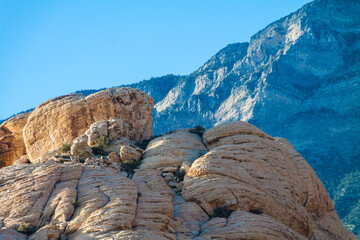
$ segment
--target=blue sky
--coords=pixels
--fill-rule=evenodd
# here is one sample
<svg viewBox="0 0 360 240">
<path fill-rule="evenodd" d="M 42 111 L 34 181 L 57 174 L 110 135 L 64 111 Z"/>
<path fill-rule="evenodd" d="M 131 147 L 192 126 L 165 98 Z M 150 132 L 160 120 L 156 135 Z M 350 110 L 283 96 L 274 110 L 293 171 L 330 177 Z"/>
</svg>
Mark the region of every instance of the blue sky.
<svg viewBox="0 0 360 240">
<path fill-rule="evenodd" d="M 305 0 L 251 0 L 184 0 L 180 1 L 164 0 L 141 1 L 101 0 L 96 1 L 44 0 L 21 1 L 15 0 L 0 0 L 0 120 L 16 113 L 34 107 L 51 98 L 83 89 L 93 89 L 117 86 L 171 73 L 178 75 L 188 74 L 197 69 L 213 55 L 229 43 L 249 41 L 251 36 L 272 22 L 296 10 L 309 1 Z"/>
</svg>

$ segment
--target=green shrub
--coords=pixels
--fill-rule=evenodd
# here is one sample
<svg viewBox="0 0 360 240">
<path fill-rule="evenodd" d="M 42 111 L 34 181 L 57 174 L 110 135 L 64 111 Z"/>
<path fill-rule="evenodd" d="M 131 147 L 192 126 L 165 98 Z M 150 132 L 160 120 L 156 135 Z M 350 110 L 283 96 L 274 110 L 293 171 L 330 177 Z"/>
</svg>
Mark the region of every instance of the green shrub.
<svg viewBox="0 0 360 240">
<path fill-rule="evenodd" d="M 17 231 L 24 234 L 29 236 L 30 235 L 34 233 L 35 231 L 36 233 L 36 226 L 35 226 L 31 224 L 25 223 L 21 223 L 17 230 Z"/>
<path fill-rule="evenodd" d="M 195 134 L 200 135 L 198 136 L 202 137 L 206 129 L 203 127 L 199 125 L 193 128 L 189 129 L 189 132 Z"/>
<path fill-rule="evenodd" d="M 234 211 L 229 209 L 228 210 L 228 206 L 221 206 L 219 207 L 218 207 L 214 209 L 213 210 L 213 214 L 212 216 L 213 218 L 218 217 L 223 217 L 228 218 L 231 214 Z"/>
<path fill-rule="evenodd" d="M 95 145 L 102 147 L 103 149 L 109 146 L 110 140 L 108 137 L 104 136 L 99 136 L 101 137 L 97 137 L 95 141 Z"/>
<path fill-rule="evenodd" d="M 94 155 L 100 155 L 104 156 L 107 154 L 104 151 L 105 148 L 109 146 L 110 140 L 108 137 L 104 136 L 99 136 L 101 137 L 97 137 L 95 141 L 95 145 L 94 145 L 91 147 Z"/>
<path fill-rule="evenodd" d="M 75 200 L 73 200 L 72 203 L 72 205 L 76 207 L 79 206 L 80 202 Z"/>
<path fill-rule="evenodd" d="M 60 153 L 65 154 L 69 152 L 71 147 L 71 144 L 67 143 L 63 144 L 59 149 Z"/>
<path fill-rule="evenodd" d="M 92 149 L 93 154 L 96 155 L 100 155 L 105 156 L 106 154 L 103 149 L 103 147 L 96 145 L 95 145 L 91 147 Z"/>
<path fill-rule="evenodd" d="M 138 168 L 141 163 L 141 160 L 130 160 L 132 161 L 127 161 L 121 164 L 121 171 L 125 171 L 129 174 L 134 174 L 134 170 Z"/>
</svg>

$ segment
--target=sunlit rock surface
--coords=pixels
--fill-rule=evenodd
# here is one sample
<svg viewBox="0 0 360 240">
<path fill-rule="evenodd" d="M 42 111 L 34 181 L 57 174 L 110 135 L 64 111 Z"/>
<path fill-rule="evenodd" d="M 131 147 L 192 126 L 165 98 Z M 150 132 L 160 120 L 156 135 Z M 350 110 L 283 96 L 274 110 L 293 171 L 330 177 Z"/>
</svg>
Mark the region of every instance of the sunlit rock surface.
<svg viewBox="0 0 360 240">
<path fill-rule="evenodd" d="M 172 173 L 172 167 L 180 168 L 183 163 L 178 161 L 176 166 L 173 161 L 162 162 L 163 169 L 150 168 L 136 169 L 134 174 L 124 175 L 115 163 L 108 161 L 104 156 L 100 158 L 88 158 L 83 164 L 75 161 L 60 163 L 50 159 L 42 163 L 33 164 L 29 163 L 19 164 L 0 169 L 0 238 L 26 239 L 26 233 L 29 239 L 68 239 L 72 240 L 87 239 L 215 239 L 313 239 L 356 239 L 355 235 L 346 230 L 335 211 L 334 206 L 323 185 L 307 162 L 299 155 L 285 139 L 273 138 L 254 126 L 244 122 L 234 122 L 220 125 L 205 131 L 203 137 L 182 130 L 173 132 L 171 138 L 157 137 L 147 148 L 145 152 L 155 151 L 154 146 L 161 152 L 167 149 L 177 150 L 185 156 L 193 156 L 201 150 L 206 154 L 188 162 L 185 176 L 178 176 L 178 172 Z M 32 226 L 34 231 L 22 231 L 20 226 L 25 225 Z M 200 143 L 205 142 L 209 151 Z M 170 146 L 168 141 L 177 143 Z M 193 141 L 184 141 L 189 138 Z"/>
</svg>

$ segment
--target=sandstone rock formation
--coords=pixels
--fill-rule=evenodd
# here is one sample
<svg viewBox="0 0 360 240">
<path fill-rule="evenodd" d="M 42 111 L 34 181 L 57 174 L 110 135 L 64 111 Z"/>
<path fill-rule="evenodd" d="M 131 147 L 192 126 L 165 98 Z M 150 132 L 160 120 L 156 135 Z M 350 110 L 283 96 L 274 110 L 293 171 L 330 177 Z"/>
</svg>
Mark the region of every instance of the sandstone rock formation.
<svg viewBox="0 0 360 240">
<path fill-rule="evenodd" d="M 147 159 L 146 164 L 132 174 L 120 172 L 121 167 L 118 153 L 114 152 L 110 154 L 114 159 L 110 161 L 105 157 L 86 159 L 84 164 L 76 162 L 57 163 L 52 159 L 38 164 L 19 164 L 0 169 L 0 238 L 25 239 L 25 235 L 16 232 L 20 225 L 34 226 L 36 232 L 26 232 L 28 239 L 38 240 L 47 239 L 148 239 L 152 240 L 167 239 L 267 239 L 271 240 L 280 239 L 356 239 L 356 237 L 345 229 L 334 210 L 334 206 L 322 184 L 310 166 L 292 147 L 286 140 L 271 137 L 252 125 L 242 122 L 235 122 L 227 124 L 220 125 L 206 131 L 202 138 L 185 130 L 180 130 L 152 140 L 145 152 L 154 161 L 154 165 Z M 189 168 L 184 168 L 187 172 L 184 179 L 180 178 L 175 182 L 176 175 L 169 171 L 182 165 L 185 161 Z M 183 157 L 182 162 L 178 159 L 168 161 L 154 158 L 169 151 L 172 155 L 168 157 Z M 208 153 L 202 139 L 209 148 Z"/>
<path fill-rule="evenodd" d="M 182 194 L 185 200 L 197 202 L 209 215 L 214 214 L 214 209 L 221 207 L 227 207 L 230 211 L 234 211 L 228 221 L 219 235 L 217 230 L 212 234 L 210 230 L 205 235 L 215 237 L 222 234 L 232 236 L 250 236 L 240 228 L 234 228 L 233 224 L 239 224 L 235 221 L 231 222 L 231 218 L 250 219 L 247 223 L 249 228 L 256 227 L 257 217 L 261 227 L 272 231 L 258 234 L 275 234 L 278 238 L 299 239 L 298 233 L 308 239 L 349 239 L 351 235 L 347 231 L 342 225 L 335 211 L 334 206 L 324 187 L 312 169 L 302 157 L 285 140 L 274 139 L 255 127 L 245 122 L 233 122 L 220 125 L 206 131 L 203 137 L 205 142 L 209 147 L 210 151 L 193 163 L 185 178 Z M 274 229 L 284 229 L 277 233 Z M 290 236 L 285 236 L 283 232 L 288 232 Z M 260 216 L 251 217 L 251 214 Z M 270 222 L 269 226 L 265 227 Z"/>
<path fill-rule="evenodd" d="M 133 160 L 138 161 L 142 156 L 143 150 L 135 146 L 127 145 L 122 145 L 120 149 L 120 157 L 122 162 L 125 162 Z"/>
<path fill-rule="evenodd" d="M 126 126 L 126 131 L 123 136 L 135 141 L 150 138 L 152 135 L 152 119 L 153 99 L 140 90 L 129 88 L 110 88 L 85 97 L 80 94 L 73 94 L 60 97 L 50 100 L 38 106 L 30 115 L 24 130 L 24 140 L 28 155 L 31 160 L 35 159 L 47 152 L 59 148 L 62 144 L 71 142 L 76 138 L 85 133 L 92 123 L 113 118 L 121 119 L 124 126 Z M 111 125 L 112 128 L 120 127 L 118 122 Z"/>
<path fill-rule="evenodd" d="M 201 139 L 198 135 L 190 133 L 186 130 L 177 130 L 170 133 L 150 141 L 143 156 L 143 160 L 140 168 L 152 168 L 170 172 L 175 172 L 178 166 L 182 166 L 185 168 L 191 166 L 194 160 L 204 154 L 207 150 Z"/>
<path fill-rule="evenodd" d="M 23 139 L 23 129 L 27 121 L 27 119 L 31 112 L 27 113 L 20 114 L 6 121 L 0 125 L 0 168 L 5 166 L 9 166 L 13 164 L 16 160 L 20 158 L 21 156 L 26 154 L 26 150 Z"/>
</svg>

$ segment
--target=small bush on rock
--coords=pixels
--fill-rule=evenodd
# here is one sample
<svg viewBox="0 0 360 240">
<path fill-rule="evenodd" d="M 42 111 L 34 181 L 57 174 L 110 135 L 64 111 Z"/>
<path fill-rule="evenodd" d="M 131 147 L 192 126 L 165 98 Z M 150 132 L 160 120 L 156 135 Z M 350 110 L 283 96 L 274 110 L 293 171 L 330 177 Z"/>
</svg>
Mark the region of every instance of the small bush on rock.
<svg viewBox="0 0 360 240">
<path fill-rule="evenodd" d="M 132 161 L 127 161 L 121 164 L 121 171 L 125 171 L 129 174 L 134 174 L 134 170 L 138 168 L 141 163 L 141 160 L 130 160 Z"/>
<path fill-rule="evenodd" d="M 109 146 L 110 140 L 108 137 L 104 136 L 99 136 L 101 137 L 96 138 L 95 143 L 95 145 L 102 147 L 103 149 Z"/>
<path fill-rule="evenodd" d="M 229 209 L 228 210 L 228 206 L 222 206 L 218 207 L 214 209 L 213 210 L 213 214 L 212 216 L 213 218 L 218 217 L 228 218 L 231 214 L 234 211 Z"/>
<path fill-rule="evenodd" d="M 106 154 L 103 149 L 103 147 L 96 145 L 92 146 L 91 148 L 94 155 L 98 155 L 105 156 Z"/>
<path fill-rule="evenodd" d="M 99 155 L 104 156 L 107 154 L 104 152 L 104 148 L 108 147 L 110 142 L 110 139 L 108 137 L 104 136 L 99 136 L 101 137 L 96 138 L 95 143 L 95 145 L 91 147 L 94 155 Z"/>
<path fill-rule="evenodd" d="M 72 203 L 72 205 L 76 207 L 79 206 L 80 202 L 75 200 L 73 200 Z"/>
<path fill-rule="evenodd" d="M 17 230 L 17 231 L 24 234 L 29 236 L 30 235 L 34 233 L 35 231 L 36 233 L 36 226 L 35 226 L 31 224 L 25 223 L 21 223 Z"/>
<path fill-rule="evenodd" d="M 59 149 L 60 153 L 64 154 L 69 153 L 71 146 L 71 144 L 66 143 L 62 145 Z"/>
<path fill-rule="evenodd" d="M 200 135 L 198 136 L 202 137 L 206 129 L 203 127 L 199 125 L 193 128 L 189 129 L 189 132 L 195 134 Z"/>
</svg>

